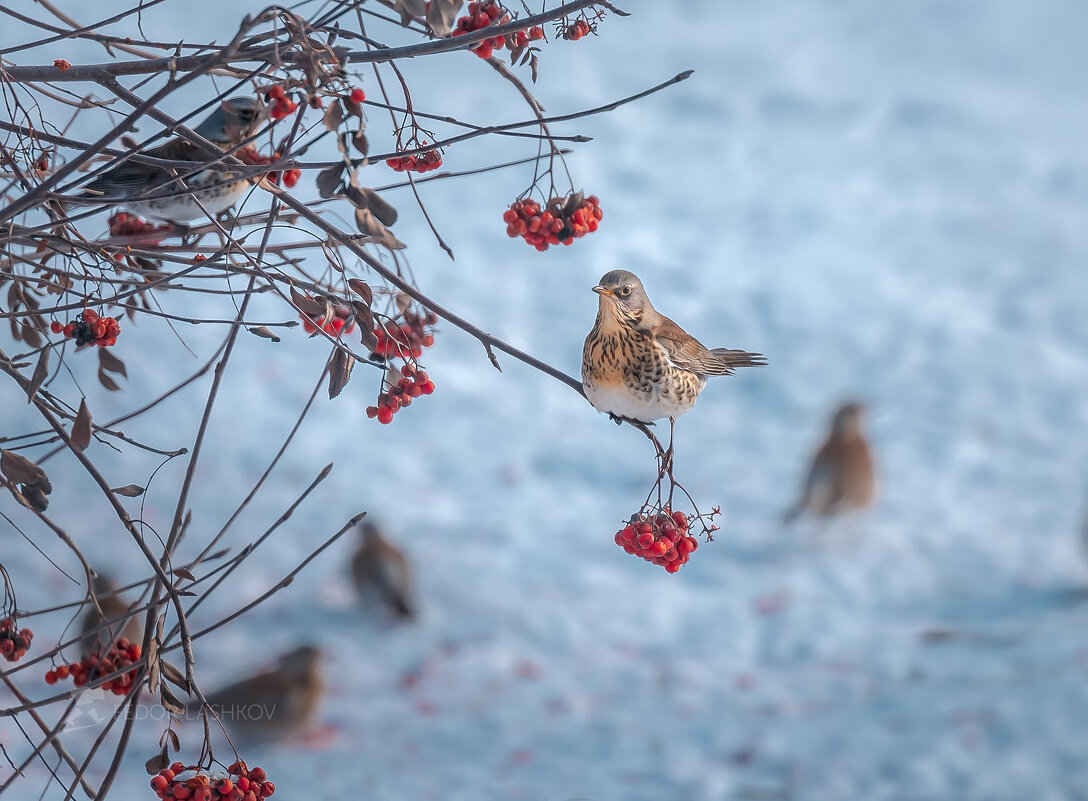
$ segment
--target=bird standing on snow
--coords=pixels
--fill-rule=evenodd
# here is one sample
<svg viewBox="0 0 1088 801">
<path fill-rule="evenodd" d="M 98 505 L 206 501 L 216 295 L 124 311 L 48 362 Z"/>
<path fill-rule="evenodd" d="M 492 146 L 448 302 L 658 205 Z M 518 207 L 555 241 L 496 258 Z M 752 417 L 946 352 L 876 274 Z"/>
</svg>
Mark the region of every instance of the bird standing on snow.
<svg viewBox="0 0 1088 801">
<path fill-rule="evenodd" d="M 861 425 L 864 407 L 856 403 L 845 403 L 833 415 L 828 437 L 815 454 L 805 482 L 801 498 L 784 515 L 784 522 L 789 523 L 806 511 L 822 517 L 827 517 L 851 510 L 865 508 L 872 503 L 875 493 L 875 476 L 873 458 Z"/>
<path fill-rule="evenodd" d="M 412 569 L 404 553 L 386 538 L 376 524 L 364 519 L 360 526 L 362 541 L 351 561 L 351 571 L 353 582 L 361 595 L 375 590 L 392 611 L 402 618 L 410 619 L 416 616 L 416 602 Z"/>
<path fill-rule="evenodd" d="M 207 694 L 207 698 L 210 708 L 231 731 L 250 741 L 263 741 L 283 738 L 304 728 L 313 720 L 324 686 L 320 668 L 321 652 L 313 646 L 303 645 L 283 655 L 275 668 L 259 673 Z M 189 705 L 192 712 L 200 711 L 199 701 Z"/>
</svg>

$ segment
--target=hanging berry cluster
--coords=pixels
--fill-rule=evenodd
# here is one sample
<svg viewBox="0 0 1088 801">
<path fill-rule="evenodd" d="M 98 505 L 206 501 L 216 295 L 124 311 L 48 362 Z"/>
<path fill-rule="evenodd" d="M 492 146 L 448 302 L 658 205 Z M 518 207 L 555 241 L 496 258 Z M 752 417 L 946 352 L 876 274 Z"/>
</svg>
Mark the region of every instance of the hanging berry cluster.
<svg viewBox="0 0 1088 801">
<path fill-rule="evenodd" d="M 426 329 L 437 324 L 437 316 L 430 311 L 421 316 L 407 309 L 402 316 L 403 322 L 399 324 L 393 320 L 386 321 L 385 326 L 378 324 L 373 331 L 377 341 L 371 356 L 389 359 L 397 358 L 404 359 L 421 357 L 423 349 L 434 345 L 434 336 Z"/>
<path fill-rule="evenodd" d="M 584 197 L 581 192 L 564 197 L 553 197 L 542 207 L 531 199 L 514 202 L 502 216 L 507 225 L 507 234 L 511 237 L 522 237 L 526 242 L 542 252 L 557 244 L 570 245 L 574 240 L 597 230 L 603 215 L 597 196 Z"/>
<path fill-rule="evenodd" d="M 341 333 L 350 334 L 355 328 L 355 321 L 347 322 L 353 312 L 346 305 L 335 308 L 333 317 L 321 327 L 324 332 L 334 337 Z M 316 332 L 320 324 L 319 320 L 310 317 L 304 313 L 300 313 L 303 329 L 308 335 Z"/>
<path fill-rule="evenodd" d="M 255 166 L 266 166 L 279 159 L 281 154 L 277 151 L 270 155 L 259 154 L 251 144 L 239 150 L 236 155 L 243 163 Z M 301 169 L 293 168 L 283 171 L 282 176 L 284 185 L 288 188 L 293 188 L 301 176 Z M 281 177 L 280 171 L 271 171 L 267 173 L 267 178 L 274 183 L 279 184 Z"/>
<path fill-rule="evenodd" d="M 579 19 L 574 22 L 561 28 L 559 33 L 565 40 L 576 41 L 587 35 L 593 30 L 589 22 L 584 19 Z"/>
<path fill-rule="evenodd" d="M 132 643 L 126 638 L 120 636 L 108 650 L 104 656 L 100 656 L 97 649 L 84 656 L 79 662 L 68 665 L 61 665 L 54 670 L 47 671 L 44 678 L 48 685 L 71 677 L 76 687 L 81 687 L 98 676 L 104 676 L 126 668 L 138 661 L 141 654 L 140 644 Z M 100 685 L 100 689 L 118 695 L 126 695 L 138 678 L 138 668 L 134 668 Z"/>
<path fill-rule="evenodd" d="M 689 519 L 683 511 L 670 512 L 666 505 L 661 512 L 648 514 L 644 512 L 635 515 L 629 523 L 616 533 L 615 542 L 627 552 L 663 567 L 670 573 L 675 573 L 688 561 L 690 554 L 698 548 L 698 542 L 695 537 L 688 535 Z"/>
<path fill-rule="evenodd" d="M 74 339 L 78 346 L 94 344 L 102 347 L 106 347 L 114 345 L 121 330 L 118 322 L 115 318 L 107 316 L 99 316 L 93 309 L 85 309 L 75 320 L 64 325 L 56 321 L 52 322 L 50 328 L 54 334 L 63 333 L 66 338 Z"/>
<path fill-rule="evenodd" d="M 378 406 L 367 406 L 366 413 L 369 419 L 377 418 L 380 424 L 388 424 L 392 421 L 394 414 L 401 409 L 411 405 L 413 399 L 434 393 L 435 385 L 429 378 L 427 373 L 411 362 L 406 362 L 398 372 L 390 368 L 383 379 L 383 390 L 378 397 Z"/>
<path fill-rule="evenodd" d="M 24 656 L 33 638 L 33 632 L 28 628 L 18 628 L 14 620 L 10 616 L 0 620 L 0 655 L 10 662 L 15 662 Z"/>
<path fill-rule="evenodd" d="M 138 235 L 172 231 L 173 227 L 169 224 L 155 225 L 136 215 L 131 215 L 125 212 L 118 212 L 108 219 L 109 232 L 111 236 L 126 235 Z M 152 240 L 156 243 L 161 240 Z"/>
<path fill-rule="evenodd" d="M 390 158 L 385 163 L 397 172 L 408 171 L 423 173 L 437 169 L 443 164 L 441 153 L 434 148 L 418 155 L 410 155 Z"/>
<path fill-rule="evenodd" d="M 482 0 L 478 2 L 470 2 L 468 6 L 468 14 L 459 18 L 451 34 L 455 37 L 483 29 L 493 24 L 502 24 L 509 21 L 510 17 L 496 0 Z M 494 50 L 503 48 L 506 43 L 502 35 L 486 39 L 472 46 L 470 50 L 481 58 L 490 58 Z"/>
<path fill-rule="evenodd" d="M 270 111 L 270 117 L 274 120 L 278 121 L 286 117 L 292 113 L 297 109 L 297 104 L 287 96 L 283 87 L 279 85 L 272 86 L 265 99 L 273 105 Z"/>
<path fill-rule="evenodd" d="M 266 771 L 259 767 L 247 768 L 244 761 L 239 760 L 228 768 L 229 776 L 213 777 L 201 772 L 198 767 L 188 767 L 177 761 L 168 768 L 163 769 L 151 779 L 150 785 L 160 799 L 174 799 L 181 801 L 255 801 L 273 796 L 276 789 L 275 784 L 267 779 Z M 181 779 L 180 774 L 195 770 L 191 777 Z"/>
</svg>

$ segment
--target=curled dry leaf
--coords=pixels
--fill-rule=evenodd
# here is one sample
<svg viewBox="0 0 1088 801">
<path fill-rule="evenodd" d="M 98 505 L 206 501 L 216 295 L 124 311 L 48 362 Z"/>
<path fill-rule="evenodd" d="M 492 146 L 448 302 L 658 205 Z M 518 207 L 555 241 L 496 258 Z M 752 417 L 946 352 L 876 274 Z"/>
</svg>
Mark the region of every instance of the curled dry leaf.
<svg viewBox="0 0 1088 801">
<path fill-rule="evenodd" d="M 312 318 L 316 318 L 325 314 L 328 303 L 323 299 L 319 299 L 297 290 L 291 285 L 290 292 L 292 301 L 296 308 L 301 312 Z"/>
<path fill-rule="evenodd" d="M 364 280 L 353 278 L 348 280 L 348 285 L 352 292 L 359 296 L 368 307 L 373 301 L 373 293 L 371 288 Z"/>
<path fill-rule="evenodd" d="M 119 374 L 127 378 L 127 372 L 124 362 L 114 354 L 106 348 L 99 348 L 98 353 L 100 369 Z"/>
<path fill-rule="evenodd" d="M 343 168 L 339 166 L 325 169 L 319 172 L 316 178 L 316 185 L 321 198 L 326 199 L 333 197 L 338 194 Z"/>
<path fill-rule="evenodd" d="M 39 466 L 22 455 L 10 450 L 0 450 L 0 472 L 13 483 L 39 486 L 47 493 L 51 492 L 51 486 L 45 471 Z"/>
<path fill-rule="evenodd" d="M 391 250 L 403 249 L 405 245 L 396 238 L 382 223 L 377 220 L 370 210 L 356 208 L 355 213 L 355 219 L 359 231 L 369 237 L 376 243 L 384 246 Z"/>
<path fill-rule="evenodd" d="M 402 22 L 406 27 L 413 19 L 422 19 L 426 12 L 427 0 L 394 0 L 394 6 L 401 16 Z"/>
<path fill-rule="evenodd" d="M 355 363 L 355 358 L 342 349 L 336 348 L 330 361 L 329 372 L 329 385 L 328 389 L 330 399 L 337 397 L 341 392 L 348 382 Z"/>
<path fill-rule="evenodd" d="M 32 402 L 45 379 L 48 375 L 49 357 L 49 348 L 42 350 L 29 384 L 27 388 L 28 402 Z"/>
<path fill-rule="evenodd" d="M 323 122 L 328 131 L 335 131 L 343 121 L 344 117 L 344 108 L 338 99 L 330 104 L 324 115 Z"/>
<path fill-rule="evenodd" d="M 184 714 L 185 710 L 184 704 L 179 700 L 162 680 L 158 686 L 160 702 L 163 707 L 168 711 L 174 714 L 180 715 Z"/>
<path fill-rule="evenodd" d="M 170 761 L 165 746 L 164 746 L 161 752 L 152 757 L 145 762 L 145 770 L 147 774 L 153 776 L 165 768 L 169 767 Z"/>
<path fill-rule="evenodd" d="M 97 375 L 100 383 L 109 391 L 119 391 L 120 387 L 106 372 L 105 370 L 100 367 Z"/>
<path fill-rule="evenodd" d="M 274 342 L 281 342 L 280 338 L 275 334 L 266 326 L 263 325 L 250 328 L 247 329 L 250 333 L 260 337 L 270 339 Z"/>
<path fill-rule="evenodd" d="M 434 36 L 439 38 L 446 37 L 450 32 L 462 5 L 462 0 L 431 0 L 426 9 L 426 20 Z"/>
<path fill-rule="evenodd" d="M 112 493 L 126 497 L 138 497 L 144 494 L 145 488 L 134 484 L 130 484 L 124 486 L 110 489 Z"/>
<path fill-rule="evenodd" d="M 355 185 L 346 187 L 345 193 L 349 200 L 360 210 L 369 210 L 377 220 L 384 226 L 391 226 L 396 223 L 398 216 L 396 209 L 372 189 Z"/>
<path fill-rule="evenodd" d="M 176 686 L 186 693 L 191 695 L 191 688 L 189 683 L 184 674 L 176 666 L 165 660 L 160 660 L 160 664 L 162 677 Z"/>
<path fill-rule="evenodd" d="M 81 452 L 90 444 L 92 432 L 91 420 L 91 416 L 84 397 L 82 400 L 73 425 L 70 437 L 71 444 L 74 449 Z"/>
</svg>

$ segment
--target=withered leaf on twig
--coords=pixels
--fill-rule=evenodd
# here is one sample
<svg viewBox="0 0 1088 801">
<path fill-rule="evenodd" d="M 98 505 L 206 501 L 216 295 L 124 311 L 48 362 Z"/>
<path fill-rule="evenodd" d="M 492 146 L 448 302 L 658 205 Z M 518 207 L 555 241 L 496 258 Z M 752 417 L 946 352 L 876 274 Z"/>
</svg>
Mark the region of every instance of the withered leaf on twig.
<svg viewBox="0 0 1088 801">
<path fill-rule="evenodd" d="M 395 9 L 400 13 L 403 25 L 407 26 L 413 18 L 422 18 L 426 12 L 426 0 L 395 0 L 394 5 Z"/>
<path fill-rule="evenodd" d="M 33 401 L 42 383 L 48 375 L 49 355 L 49 348 L 42 350 L 27 389 L 28 403 Z"/>
<path fill-rule="evenodd" d="M 196 581 L 195 577 L 190 571 L 185 568 L 180 567 L 176 568 L 172 571 L 176 576 L 191 581 Z"/>
<path fill-rule="evenodd" d="M 368 209 L 356 208 L 355 213 L 355 219 L 359 231 L 369 237 L 378 244 L 382 245 L 391 250 L 403 249 L 405 245 L 401 242 L 380 222 L 376 219 L 374 214 Z"/>
<path fill-rule="evenodd" d="M 130 484 L 121 487 L 111 488 L 111 492 L 126 497 L 138 497 L 145 493 L 145 488 L 134 484 Z"/>
<path fill-rule="evenodd" d="M 48 487 L 47 492 L 52 490 L 46 474 L 41 467 L 20 454 L 9 450 L 0 450 L 0 472 L 13 483 L 18 484 L 41 485 Z"/>
<path fill-rule="evenodd" d="M 320 300 L 297 290 L 294 286 L 290 286 L 290 293 L 292 301 L 298 310 L 312 318 L 316 318 L 324 314 L 328 303 L 322 299 Z"/>
<path fill-rule="evenodd" d="M 106 348 L 99 348 L 98 353 L 100 369 L 119 374 L 127 378 L 127 371 L 124 362 Z"/>
<path fill-rule="evenodd" d="M 369 155 L 369 143 L 362 127 L 352 136 L 352 144 L 359 153 L 365 157 Z"/>
<path fill-rule="evenodd" d="M 275 334 L 266 326 L 262 325 L 246 329 L 251 333 L 257 336 L 270 339 L 274 342 L 280 342 L 280 338 Z"/>
<path fill-rule="evenodd" d="M 160 681 L 158 688 L 159 692 L 160 703 L 168 711 L 179 715 L 184 714 L 185 708 L 181 701 L 172 692 L 163 681 Z"/>
<path fill-rule="evenodd" d="M 336 348 L 331 358 L 329 370 L 329 385 L 328 389 L 330 399 L 337 397 L 349 381 L 351 373 L 355 363 L 355 358 L 341 349 Z"/>
<path fill-rule="evenodd" d="M 119 391 L 120 387 L 106 372 L 105 370 L 100 367 L 97 375 L 100 382 L 108 391 Z"/>
<path fill-rule="evenodd" d="M 346 188 L 345 193 L 348 198 L 357 208 L 371 211 L 376 219 L 384 226 L 391 226 L 396 223 L 398 216 L 396 209 L 375 191 L 369 188 L 353 185 Z"/>
<path fill-rule="evenodd" d="M 431 0 L 426 10 L 426 16 L 427 22 L 434 36 L 441 38 L 448 35 L 462 5 L 462 0 Z"/>
<path fill-rule="evenodd" d="M 73 424 L 70 439 L 73 448 L 81 452 L 90 444 L 92 432 L 91 423 L 91 416 L 84 397 L 81 401 L 80 406 Z"/>
<path fill-rule="evenodd" d="M 170 762 L 164 745 L 163 749 L 157 754 L 149 759 L 145 763 L 145 770 L 148 775 L 154 775 L 158 773 L 163 769 L 169 766 Z"/>
<path fill-rule="evenodd" d="M 366 282 L 356 278 L 352 278 L 347 282 L 350 289 L 362 299 L 364 303 L 368 306 L 372 303 L 373 297 L 373 293 L 371 288 Z"/>
<path fill-rule="evenodd" d="M 330 198 L 336 195 L 341 183 L 342 167 L 338 166 L 325 169 L 319 172 L 316 178 L 316 184 L 320 197 L 324 199 Z"/>
<path fill-rule="evenodd" d="M 176 732 L 172 729 L 168 729 L 164 732 L 164 736 L 168 739 L 172 749 L 175 754 L 180 752 L 180 741 Z"/>
<path fill-rule="evenodd" d="M 33 348 L 37 348 L 41 346 L 42 342 L 41 337 L 36 329 L 25 320 L 22 325 L 22 340 L 28 345 Z"/>
<path fill-rule="evenodd" d="M 325 113 L 323 120 L 324 125 L 328 131 L 336 131 L 344 118 L 344 108 L 338 100 L 331 103 Z"/>
<path fill-rule="evenodd" d="M 160 660 L 161 670 L 163 678 L 169 681 L 188 694 L 191 694 L 191 687 L 185 676 L 177 667 L 165 660 Z"/>
</svg>

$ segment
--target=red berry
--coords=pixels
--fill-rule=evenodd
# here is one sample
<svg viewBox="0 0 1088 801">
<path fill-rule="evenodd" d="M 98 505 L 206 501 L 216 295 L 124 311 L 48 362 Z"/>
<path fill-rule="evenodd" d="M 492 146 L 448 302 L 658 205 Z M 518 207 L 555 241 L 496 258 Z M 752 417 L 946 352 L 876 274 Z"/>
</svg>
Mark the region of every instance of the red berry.
<svg viewBox="0 0 1088 801">
<path fill-rule="evenodd" d="M 283 174 L 283 183 L 288 188 L 293 188 L 297 183 L 301 175 L 301 169 L 288 169 Z"/>
<path fill-rule="evenodd" d="M 173 792 L 174 798 L 182 801 L 189 798 L 191 794 L 190 788 L 185 784 L 179 784 L 174 785 Z"/>
<path fill-rule="evenodd" d="M 61 323 L 57 321 L 53 321 L 50 326 L 51 333 L 57 334 L 61 333 L 64 327 Z"/>
<path fill-rule="evenodd" d="M 380 424 L 388 424 L 392 422 L 393 416 L 393 409 L 389 406 L 384 405 L 378 408 L 377 417 Z"/>
<path fill-rule="evenodd" d="M 56 674 L 58 679 L 67 679 L 70 674 L 70 669 L 68 665 L 62 664 L 56 670 Z"/>
<path fill-rule="evenodd" d="M 216 791 L 222 796 L 226 796 L 230 795 L 234 788 L 233 782 L 228 778 L 224 777 L 217 782 L 215 786 Z"/>
<path fill-rule="evenodd" d="M 637 539 L 637 543 L 640 549 L 647 550 L 654 544 L 654 539 L 652 534 L 648 532 L 643 532 L 638 535 Z"/>
<path fill-rule="evenodd" d="M 52 670 L 47 671 L 44 677 L 46 683 L 50 685 L 55 684 L 58 678 L 57 674 Z"/>
<path fill-rule="evenodd" d="M 150 784 L 151 788 L 157 792 L 155 793 L 163 793 L 169 785 L 169 781 L 163 775 L 156 775 L 151 779 Z"/>
<path fill-rule="evenodd" d="M 353 88 L 350 94 L 350 99 L 352 103 L 360 104 L 364 102 L 366 98 L 365 92 L 360 88 Z"/>
<path fill-rule="evenodd" d="M 247 777 L 243 776 L 239 776 L 235 783 L 236 789 L 244 793 L 250 790 L 250 781 Z"/>
<path fill-rule="evenodd" d="M 262 798 L 266 798 L 274 794 L 276 789 L 274 783 L 270 781 L 264 781 L 261 786 L 261 792 Z"/>
</svg>

